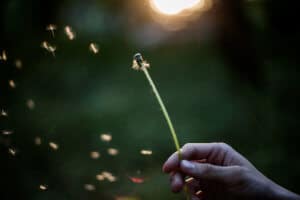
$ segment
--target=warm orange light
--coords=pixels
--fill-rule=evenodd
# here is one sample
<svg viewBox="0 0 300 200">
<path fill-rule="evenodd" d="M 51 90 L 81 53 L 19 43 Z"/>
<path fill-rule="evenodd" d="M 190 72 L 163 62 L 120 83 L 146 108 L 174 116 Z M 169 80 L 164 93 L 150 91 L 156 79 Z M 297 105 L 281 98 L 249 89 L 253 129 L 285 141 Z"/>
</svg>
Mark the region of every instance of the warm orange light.
<svg viewBox="0 0 300 200">
<path fill-rule="evenodd" d="M 157 11 L 163 14 L 170 15 L 175 15 L 180 13 L 185 10 L 190 9 L 197 5 L 198 4 L 204 0 L 150 0 L 153 8 Z"/>
</svg>

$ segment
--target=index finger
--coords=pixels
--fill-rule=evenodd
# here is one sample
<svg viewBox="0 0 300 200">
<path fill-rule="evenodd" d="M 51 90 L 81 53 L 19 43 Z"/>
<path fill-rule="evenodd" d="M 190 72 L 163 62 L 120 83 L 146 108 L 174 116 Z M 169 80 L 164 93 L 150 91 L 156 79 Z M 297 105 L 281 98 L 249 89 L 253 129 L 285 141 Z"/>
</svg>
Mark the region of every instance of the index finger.
<svg viewBox="0 0 300 200">
<path fill-rule="evenodd" d="M 209 160 L 209 156 L 218 148 L 218 143 L 188 143 L 183 146 L 180 152 L 183 160 L 198 160 L 205 159 Z M 178 154 L 178 152 L 175 152 L 169 157 L 163 166 L 163 171 L 167 173 L 172 172 L 170 171 L 175 171 L 179 168 L 180 162 Z"/>
</svg>

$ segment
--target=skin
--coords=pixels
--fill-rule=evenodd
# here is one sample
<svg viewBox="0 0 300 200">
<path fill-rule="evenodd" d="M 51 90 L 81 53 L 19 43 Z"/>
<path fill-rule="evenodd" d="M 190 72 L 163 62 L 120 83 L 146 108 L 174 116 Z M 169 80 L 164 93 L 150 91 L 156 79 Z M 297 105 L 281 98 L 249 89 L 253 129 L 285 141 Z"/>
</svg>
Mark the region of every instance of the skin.
<svg viewBox="0 0 300 200">
<path fill-rule="evenodd" d="M 181 151 L 182 155 L 182 159 L 180 162 L 177 152 L 173 153 L 167 160 L 163 166 L 163 172 L 170 174 L 170 184 L 173 192 L 178 192 L 182 190 L 185 185 L 187 185 L 189 193 L 191 194 L 192 200 L 233 200 L 237 199 L 242 200 L 263 200 L 300 200 L 300 196 L 278 185 L 259 172 L 249 161 L 227 144 L 223 143 L 193 143 L 184 145 Z M 192 177 L 188 183 L 185 183 L 185 177 Z"/>
</svg>

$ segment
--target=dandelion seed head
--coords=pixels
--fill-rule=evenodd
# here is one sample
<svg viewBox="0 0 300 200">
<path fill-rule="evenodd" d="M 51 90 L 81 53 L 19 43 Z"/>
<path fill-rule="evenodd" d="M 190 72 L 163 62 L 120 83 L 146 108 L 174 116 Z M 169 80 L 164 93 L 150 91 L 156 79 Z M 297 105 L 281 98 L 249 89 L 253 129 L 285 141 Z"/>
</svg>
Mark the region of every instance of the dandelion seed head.
<svg viewBox="0 0 300 200">
<path fill-rule="evenodd" d="M 150 150 L 142 150 L 139 152 L 143 155 L 148 155 L 146 156 L 152 155 L 152 151 Z"/>
<path fill-rule="evenodd" d="M 110 142 L 112 139 L 112 135 L 108 134 L 101 134 L 100 137 L 101 140 L 105 142 Z"/>
<path fill-rule="evenodd" d="M 70 26 L 65 26 L 64 30 L 65 32 L 65 33 L 69 39 L 70 40 L 74 40 L 75 38 L 75 33 Z"/>
<path fill-rule="evenodd" d="M 9 80 L 9 86 L 14 89 L 15 87 L 16 89 L 16 82 L 15 84 L 14 80 Z"/>
<path fill-rule="evenodd" d="M 57 144 L 53 142 L 49 142 L 50 149 L 51 148 L 54 150 L 58 150 L 59 147 L 58 144 Z"/>
<path fill-rule="evenodd" d="M 47 190 L 47 186 L 45 185 L 39 185 L 39 189 L 45 191 L 43 190 Z"/>
<path fill-rule="evenodd" d="M 84 187 L 85 190 L 90 191 L 94 191 L 96 189 L 94 185 L 92 184 L 85 184 Z"/>
<path fill-rule="evenodd" d="M 96 151 L 92 151 L 91 153 L 90 151 L 90 157 L 93 159 L 98 159 L 100 157 L 100 153 Z"/>
<path fill-rule="evenodd" d="M 90 43 L 89 48 L 89 50 L 95 54 L 99 53 L 99 48 L 97 44 L 95 43 Z"/>
<path fill-rule="evenodd" d="M 114 156 L 118 155 L 119 151 L 117 149 L 113 148 L 109 148 L 108 147 L 107 152 L 109 155 Z"/>
<path fill-rule="evenodd" d="M 26 102 L 26 106 L 31 110 L 33 110 L 35 107 L 35 103 L 32 99 L 28 99 Z"/>
<path fill-rule="evenodd" d="M 143 58 L 141 54 L 140 53 L 136 53 L 133 57 L 133 61 L 132 68 L 135 70 L 143 70 L 145 68 L 150 68 L 150 64 L 145 60 Z"/>
</svg>

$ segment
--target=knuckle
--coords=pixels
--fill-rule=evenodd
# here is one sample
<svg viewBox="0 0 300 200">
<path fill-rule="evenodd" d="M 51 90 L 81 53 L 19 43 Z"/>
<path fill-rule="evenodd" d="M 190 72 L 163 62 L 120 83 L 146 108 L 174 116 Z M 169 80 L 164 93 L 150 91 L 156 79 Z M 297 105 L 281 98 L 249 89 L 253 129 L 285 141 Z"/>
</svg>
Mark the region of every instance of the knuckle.
<svg viewBox="0 0 300 200">
<path fill-rule="evenodd" d="M 231 146 L 226 143 L 222 142 L 218 142 L 220 143 L 217 143 L 217 148 L 218 146 L 219 150 L 223 151 L 227 151 L 226 152 L 231 150 L 233 148 Z"/>
</svg>

